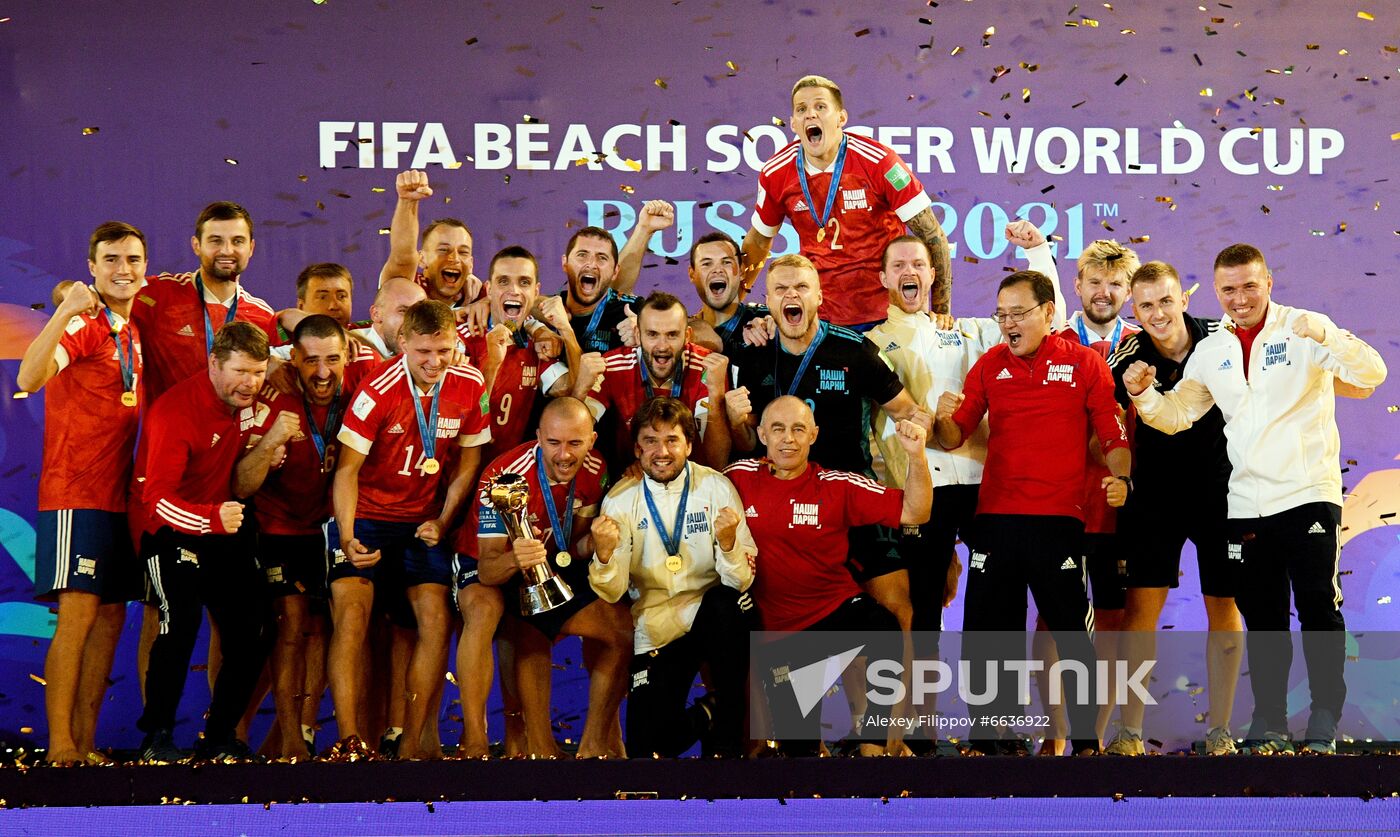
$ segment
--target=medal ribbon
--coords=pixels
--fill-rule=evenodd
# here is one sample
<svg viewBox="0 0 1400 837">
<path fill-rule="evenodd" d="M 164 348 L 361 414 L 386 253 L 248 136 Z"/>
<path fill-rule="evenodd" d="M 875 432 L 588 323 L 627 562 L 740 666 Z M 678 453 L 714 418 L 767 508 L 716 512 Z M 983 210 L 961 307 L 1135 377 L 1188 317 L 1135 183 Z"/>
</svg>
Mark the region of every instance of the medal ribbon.
<svg viewBox="0 0 1400 837">
<path fill-rule="evenodd" d="M 538 445 L 535 449 L 537 483 L 543 496 L 543 500 L 557 550 L 569 552 L 569 540 L 571 536 L 574 510 L 574 502 L 577 480 L 570 481 L 569 488 L 565 502 L 565 509 L 562 520 L 555 504 L 551 485 L 547 476 L 543 451 Z"/>
<path fill-rule="evenodd" d="M 320 460 L 324 466 L 326 456 L 327 440 L 333 438 L 337 435 L 340 424 L 341 391 L 338 387 L 335 394 L 328 408 L 324 431 L 317 427 L 311 405 L 303 391 L 302 397 L 304 409 L 313 443 L 316 448 Z"/>
<path fill-rule="evenodd" d="M 652 520 L 658 534 L 662 540 L 668 556 L 679 556 L 684 520 L 690 484 L 688 463 L 685 469 L 684 482 L 677 509 L 673 530 L 669 531 L 665 527 L 652 495 L 646 483 L 646 477 L 642 481 L 644 496 Z"/>
<path fill-rule="evenodd" d="M 843 169 L 848 139 L 844 134 L 840 144 L 827 193 L 825 207 L 821 218 L 817 216 L 813 199 L 809 187 L 803 145 L 799 142 L 797 156 L 797 164 L 798 178 L 807 207 L 819 230 L 824 230 L 831 216 Z"/>
<path fill-rule="evenodd" d="M 424 456 L 428 459 L 435 459 L 436 439 L 436 428 L 437 424 L 439 399 L 441 391 L 441 382 L 435 383 L 431 393 L 432 398 L 428 417 L 425 416 L 421 403 L 421 399 L 411 375 L 406 375 L 407 384 L 410 388 L 413 404 L 422 442 Z"/>
<path fill-rule="evenodd" d="M 801 381 L 818 346 L 822 343 L 828 332 L 828 322 L 820 321 L 818 330 L 811 343 L 804 353 L 794 377 L 790 384 L 786 393 L 781 393 L 778 387 L 778 370 L 777 361 L 780 354 L 784 351 L 780 342 L 775 346 L 774 385 L 774 391 L 778 394 L 794 395 Z"/>
<path fill-rule="evenodd" d="M 128 339 L 127 346 L 123 347 L 120 331 L 114 320 L 114 315 L 110 308 L 104 305 L 104 311 L 113 339 L 116 344 L 120 370 L 124 392 L 134 392 L 135 376 L 135 344 L 129 329 L 127 335 Z"/>
<path fill-rule="evenodd" d="M 194 280 L 198 295 L 198 301 L 204 320 L 205 331 L 206 353 L 212 352 L 212 348 L 214 337 L 214 330 L 208 311 L 208 307 L 205 301 L 205 290 L 200 271 L 195 271 Z M 225 317 L 224 326 L 234 321 L 239 304 L 238 291 L 236 287 L 232 302 Z"/>
<path fill-rule="evenodd" d="M 639 374 L 646 394 L 646 399 L 650 400 L 656 397 L 652 385 L 642 349 L 639 345 L 637 350 Z M 670 389 L 670 397 L 674 399 L 680 398 L 684 373 L 684 364 L 673 373 L 673 378 Z M 681 360 L 685 361 L 686 355 L 683 351 Z"/>
<path fill-rule="evenodd" d="M 602 299 L 598 302 L 590 318 L 580 344 L 592 346 L 595 333 L 608 304 L 613 299 L 614 290 L 609 288 Z M 600 351 L 606 351 L 606 345 L 596 348 Z"/>
<path fill-rule="evenodd" d="M 1088 346 L 1097 341 L 1092 339 L 1084 323 L 1084 317 L 1082 312 L 1076 322 L 1076 327 L 1082 344 Z M 1116 349 L 1121 338 L 1124 326 L 1123 320 L 1118 318 L 1114 329 L 1109 339 L 1110 345 L 1110 351 Z"/>
</svg>

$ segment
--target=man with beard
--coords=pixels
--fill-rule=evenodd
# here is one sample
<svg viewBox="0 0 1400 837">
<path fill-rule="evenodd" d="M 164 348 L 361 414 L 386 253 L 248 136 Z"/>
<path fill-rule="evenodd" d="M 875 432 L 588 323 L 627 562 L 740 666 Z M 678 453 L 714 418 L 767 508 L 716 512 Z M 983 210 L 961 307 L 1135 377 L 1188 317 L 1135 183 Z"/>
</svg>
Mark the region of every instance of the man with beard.
<svg viewBox="0 0 1400 837">
<path fill-rule="evenodd" d="M 284 758 L 308 756 L 310 725 L 303 725 L 305 699 L 319 704 L 320 693 L 306 694 L 308 683 L 324 689 L 321 675 L 308 678 L 308 652 L 321 646 L 326 629 L 324 609 L 327 547 L 324 528 L 331 514 L 330 488 L 339 451 L 338 432 L 345 409 L 367 366 L 349 363 L 353 344 L 341 323 L 325 315 L 314 314 L 299 321 L 293 334 L 289 364 L 295 375 L 295 392 L 287 395 L 267 384 L 259 396 L 254 435 L 263 433 L 268 418 L 286 412 L 296 415 L 300 430 L 285 444 L 286 456 L 280 467 L 268 473 L 254 499 L 259 562 L 271 594 L 278 622 L 277 637 L 272 656 L 272 688 L 277 718 L 279 755 Z"/>
<path fill-rule="evenodd" d="M 627 477 L 611 490 L 591 528 L 595 554 L 588 576 L 592 587 L 606 602 L 617 602 L 636 589 L 632 610 L 634 629 L 625 744 L 634 757 L 678 757 L 699 739 L 705 756 L 741 756 L 744 748 L 745 686 L 749 671 L 749 630 L 754 617 L 752 601 L 745 593 L 753 579 L 753 564 L 757 551 L 742 514 L 742 504 L 733 484 L 716 470 L 687 461 L 695 437 L 693 417 L 684 402 L 661 395 L 646 402 L 633 419 L 632 434 L 643 477 Z M 707 696 L 687 707 L 687 697 L 702 667 L 709 667 Z"/>
<path fill-rule="evenodd" d="M 844 132 L 847 116 L 839 86 L 827 78 L 810 74 L 798 80 L 792 90 L 790 128 L 799 136 L 766 162 L 760 173 L 755 212 L 743 243 L 745 287 L 754 284 L 783 221 L 789 219 L 798 235 L 802 254 L 814 262 L 828 291 L 820 315 L 829 322 L 862 330 L 883 307 L 884 290 L 879 283 L 880 255 L 888 242 L 909 230 L 925 241 L 934 257 L 936 281 L 933 296 L 933 312 L 949 312 L 951 274 L 948 241 L 932 209 L 932 202 L 911 169 L 892 149 L 866 137 Z"/>
<path fill-rule="evenodd" d="M 637 316 L 638 348 L 619 348 L 604 354 L 589 353 L 583 356 L 572 394 L 586 403 L 597 421 L 611 409 L 615 439 L 607 451 L 613 477 L 618 475 L 635 460 L 633 418 L 646 402 L 663 394 L 681 400 L 693 414 L 696 433 L 702 443 L 698 463 L 714 466 L 727 464 L 731 442 L 723 401 L 727 386 L 728 358 L 691 343 L 685 306 L 673 295 L 657 291 L 642 302 Z"/>
<path fill-rule="evenodd" d="M 428 297 L 455 308 L 476 301 L 483 285 L 473 273 L 473 238 L 466 224 L 456 218 L 442 218 L 429 223 L 418 240 L 420 202 L 433 195 L 426 172 L 411 170 L 400 173 L 396 179 L 397 200 L 390 227 L 390 253 L 380 275 L 380 285 L 393 278 L 410 278 L 424 288 Z"/>
<path fill-rule="evenodd" d="M 70 284 L 49 321 L 26 350 L 17 373 L 17 389 L 30 394 L 46 387 L 43 456 L 39 479 L 34 580 L 37 598 L 57 602 L 57 623 L 44 663 L 46 713 L 49 726 L 48 762 L 69 765 L 95 759 L 95 730 L 125 613 L 125 603 L 142 594 L 127 522 L 127 493 L 140 418 L 141 339 L 129 316 L 146 268 L 146 241 L 140 230 L 119 221 L 100 225 L 90 236 L 88 266 L 94 285 Z"/>
<path fill-rule="evenodd" d="M 383 282 L 377 291 L 370 310 L 371 321 L 369 326 L 351 331 L 351 336 L 365 343 L 383 360 L 397 355 L 401 350 L 399 344 L 399 332 L 405 312 L 415 304 L 427 298 L 426 294 L 421 286 L 407 278 L 390 278 Z"/>
<path fill-rule="evenodd" d="M 170 387 L 200 371 L 205 364 L 218 328 L 235 320 L 252 323 L 272 339 L 276 332 L 275 312 L 268 304 L 241 288 L 240 279 L 255 249 L 252 222 L 247 210 L 235 203 L 221 201 L 210 204 L 198 215 L 191 246 L 201 265 L 194 273 L 168 274 L 148 277 L 132 308 L 132 320 L 142 334 L 147 360 L 143 394 L 151 405 Z"/>
<path fill-rule="evenodd" d="M 250 496 L 300 427 L 295 412 L 282 412 L 272 419 L 260 441 L 244 456 L 245 441 L 256 420 L 255 401 L 262 386 L 269 354 L 265 334 L 249 323 L 231 323 L 218 330 L 209 355 L 207 373 L 190 377 L 172 387 L 154 404 L 143 423 L 136 468 L 146 511 L 142 549 L 161 614 L 159 633 L 151 649 L 145 689 L 145 709 L 137 725 L 146 735 L 141 747 L 143 761 L 170 762 L 184 757 L 172 740 L 177 710 L 205 607 L 224 638 L 222 666 L 215 682 L 204 735 L 194 751 L 197 758 L 248 758 L 253 754 L 234 730 L 249 701 L 272 644 L 272 628 L 263 579 L 243 525 L 243 504 L 233 498 Z"/>
<path fill-rule="evenodd" d="M 454 317 L 445 303 L 427 299 L 407 309 L 398 335 L 402 353 L 372 372 L 353 400 L 338 437 L 343 446 L 333 485 L 334 523 L 328 533 L 334 557 L 329 571 L 334 625 L 329 666 L 338 726 L 346 751 L 359 749 L 361 720 L 357 716 L 362 672 L 358 664 L 376 588 L 403 583 L 417 626 L 417 637 L 408 666 L 406 712 L 400 755 L 406 758 L 439 758 L 442 752 L 422 747 L 422 731 L 432 712 L 430 701 L 445 673 L 449 633 L 448 588 L 452 581 L 451 554 L 442 541 L 469 496 L 478 470 L 481 446 L 490 440 L 484 381 L 478 369 L 450 364 L 457 342 Z"/>
<path fill-rule="evenodd" d="M 775 313 L 778 338 L 767 345 L 750 347 L 737 355 L 737 387 L 724 394 L 735 449 L 748 452 L 757 448 L 757 416 L 776 398 L 789 394 L 805 401 L 829 433 L 813 439 L 811 459 L 826 469 L 846 471 L 874 479 L 869 441 L 872 409 L 877 406 L 893 418 L 928 425 L 932 416 L 914 401 L 876 346 L 860 334 L 818 319 L 817 313 L 824 296 L 815 266 L 804 257 L 794 254 L 778 258 L 770 265 L 767 277 L 767 306 Z M 896 616 L 903 631 L 910 631 L 913 613 L 905 564 L 899 552 L 899 531 L 864 525 L 852 528 L 849 555 L 853 575 L 863 588 Z"/>
<path fill-rule="evenodd" d="M 1053 331 L 1054 293 L 1050 278 L 1031 270 L 1010 274 L 998 288 L 996 315 L 1005 341 L 989 349 L 967 374 L 961 394 L 946 390 L 940 397 L 936 417 L 937 442 L 946 450 L 958 449 L 988 417 L 987 459 L 975 517 L 967 541 L 971 554 L 965 604 L 965 658 L 973 660 L 974 693 L 983 693 L 985 664 L 1024 656 L 1025 591 L 1028 586 L 1062 656 L 1085 666 L 1091 696 L 1095 661 L 1082 553 L 1085 454 L 1092 433 L 1096 433 L 1112 474 L 1102 481 L 1111 505 L 1121 506 L 1131 486 L 1129 450 L 1112 395 L 1112 376 L 1100 355 Z M 997 698 L 973 714 L 972 746 L 980 753 L 1025 751 L 1009 727 L 994 727 L 996 715 L 1011 715 L 1016 691 L 1003 676 L 995 687 Z M 1095 725 L 1097 706 L 1074 703 L 1067 710 L 1076 753 L 1098 752 Z"/>
<path fill-rule="evenodd" d="M 1156 368 L 1139 360 L 1125 370 L 1122 383 L 1143 422 L 1169 435 L 1184 431 L 1217 404 L 1223 416 L 1227 450 L 1233 469 L 1229 481 L 1227 558 L 1239 562 L 1241 577 L 1235 601 L 1245 621 L 1255 713 L 1245 743 L 1258 754 L 1293 752 L 1288 726 L 1287 690 L 1293 654 L 1290 636 L 1290 591 L 1299 622 L 1312 702 L 1303 742 L 1304 752 L 1335 753 L 1336 727 L 1347 695 L 1344 677 L 1346 638 L 1338 564 L 1342 487 L 1339 459 L 1340 442 L 1335 419 L 1335 377 L 1358 389 L 1380 386 L 1388 371 L 1377 351 L 1321 314 L 1271 303 L 1272 276 L 1260 251 L 1249 244 L 1234 244 L 1219 252 L 1214 263 L 1215 290 L 1225 315 L 1221 329 L 1201 340 L 1173 390 L 1163 392 L 1154 387 Z"/>
<path fill-rule="evenodd" d="M 568 242 L 562 264 L 567 280 L 567 286 L 558 296 L 563 299 L 573 331 L 583 351 L 605 352 L 624 345 L 617 328 L 629 315 L 629 308 L 639 301 L 637 297 L 617 291 L 613 286 L 617 271 L 618 253 L 615 241 L 607 232 L 597 227 L 584 227 L 575 233 Z"/>
<path fill-rule="evenodd" d="M 903 490 L 887 488 L 860 474 L 824 467 L 811 456 L 819 437 L 818 426 L 808 403 L 786 394 L 770 402 L 764 410 L 758 432 L 767 450 L 766 458 L 741 460 L 725 470 L 745 507 L 745 516 L 761 557 L 752 592 L 766 631 L 838 632 L 872 631 L 866 650 L 871 659 L 899 659 L 901 642 L 890 638 L 899 624 L 893 613 L 860 591 L 847 568 L 851 528 L 878 525 L 893 529 L 928 521 L 933 491 L 925 458 L 916 454 L 927 444 L 923 426 L 901 420 L 898 432 L 908 465 Z M 793 671 L 822 658 L 825 654 L 794 658 L 780 639 L 764 650 L 764 677 L 769 699 L 777 719 L 799 717 L 793 690 L 770 679 L 784 668 Z M 876 755 L 886 750 L 877 742 L 887 708 L 862 715 L 858 730 L 866 731 L 859 749 L 862 755 Z M 817 734 L 805 745 L 784 741 L 791 754 L 815 754 Z"/>
<path fill-rule="evenodd" d="M 571 601 L 545 613 L 511 618 L 511 631 L 528 755 L 554 759 L 563 756 L 551 730 L 551 644 L 562 635 L 574 635 L 600 643 L 590 665 L 589 710 L 579 744 L 578 757 L 623 756 L 609 747 L 623 693 L 631 643 L 631 621 L 626 606 L 600 600 L 588 583 L 588 560 L 592 550 L 583 539 L 603 497 L 606 478 L 603 460 L 591 450 L 596 437 L 591 416 L 584 404 L 572 398 L 556 398 L 542 412 L 536 443 L 521 445 L 497 458 L 482 476 L 482 487 L 474 509 L 479 551 L 479 584 L 501 586 L 506 600 L 516 603 L 521 571 L 548 562 L 575 593 Z M 524 477 L 529 491 L 528 516 L 533 530 L 514 540 L 489 498 L 489 480 L 507 472 Z"/>
</svg>

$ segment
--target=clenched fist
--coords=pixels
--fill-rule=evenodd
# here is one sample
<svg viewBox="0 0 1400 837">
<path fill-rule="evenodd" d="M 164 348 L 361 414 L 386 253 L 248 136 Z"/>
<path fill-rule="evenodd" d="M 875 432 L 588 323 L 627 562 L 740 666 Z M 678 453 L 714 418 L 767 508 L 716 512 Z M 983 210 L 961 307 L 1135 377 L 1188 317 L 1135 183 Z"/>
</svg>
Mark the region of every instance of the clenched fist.
<svg viewBox="0 0 1400 837">
<path fill-rule="evenodd" d="M 726 506 L 720 510 L 714 521 L 714 532 L 716 540 L 720 547 L 727 552 L 733 549 L 736 541 L 737 529 L 741 519 L 739 515 L 733 508 Z"/>
<path fill-rule="evenodd" d="M 1106 493 L 1108 505 L 1113 508 L 1121 508 L 1126 501 L 1129 491 L 1129 487 L 1126 481 L 1115 476 L 1103 477 L 1101 484 Z"/>
<path fill-rule="evenodd" d="M 504 360 L 508 350 L 514 339 L 513 332 L 511 328 L 502 323 L 498 323 L 488 331 L 485 338 L 487 356 L 485 360 L 486 367 L 498 368 Z"/>
<path fill-rule="evenodd" d="M 65 322 L 75 316 L 95 312 L 98 304 L 97 298 L 88 285 L 76 281 L 71 283 L 64 293 L 63 297 L 54 315 Z"/>
<path fill-rule="evenodd" d="M 1325 338 L 1325 328 L 1322 322 L 1306 313 L 1302 313 L 1293 321 L 1292 330 L 1296 336 L 1313 340 L 1321 344 Z"/>
<path fill-rule="evenodd" d="M 422 541 L 427 547 L 435 547 L 440 541 L 442 536 L 443 528 L 441 522 L 435 519 L 420 524 L 415 531 L 415 537 Z"/>
<path fill-rule="evenodd" d="M 1123 378 L 1124 387 L 1130 396 L 1140 395 L 1150 387 L 1155 380 L 1155 367 L 1142 361 L 1135 361 L 1124 371 Z"/>
<path fill-rule="evenodd" d="M 939 396 L 935 416 L 935 421 L 950 420 L 965 400 L 965 394 L 946 391 Z"/>
<path fill-rule="evenodd" d="M 1047 239 L 1037 226 L 1026 220 L 1014 220 L 1007 224 L 1004 232 L 1006 240 L 1016 246 L 1027 250 L 1045 243 Z"/>
<path fill-rule="evenodd" d="M 593 540 L 594 550 L 599 562 L 605 564 L 609 562 L 620 541 L 620 530 L 616 521 L 606 515 L 598 515 L 591 525 L 591 533 Z"/>
<path fill-rule="evenodd" d="M 777 334 L 777 324 L 773 317 L 766 316 L 753 319 L 745 325 L 743 335 L 745 344 L 753 346 L 764 346 Z"/>
<path fill-rule="evenodd" d="M 599 387 L 604 376 L 606 365 L 601 353 L 595 352 L 588 352 L 581 355 L 579 362 L 579 368 L 576 372 L 573 390 L 575 397 L 582 398 Z"/>
<path fill-rule="evenodd" d="M 748 423 L 753 411 L 748 387 L 739 387 L 735 389 L 726 391 L 724 397 L 727 416 L 729 422 L 732 427 L 739 427 Z"/>
<path fill-rule="evenodd" d="M 346 557 L 356 569 L 366 569 L 378 563 L 382 556 L 381 550 L 371 550 L 356 538 L 351 538 L 350 540 L 342 542 L 341 548 Z"/>
<path fill-rule="evenodd" d="M 272 446 L 281 446 L 294 437 L 300 430 L 300 417 L 294 412 L 289 410 L 278 413 L 264 436 L 264 442 Z"/>
<path fill-rule="evenodd" d="M 228 534 L 236 533 L 240 528 L 244 517 L 243 510 L 243 504 L 233 501 L 229 501 L 221 504 L 218 510 L 221 528 Z"/>
<path fill-rule="evenodd" d="M 643 206 L 638 215 L 637 225 L 650 234 L 672 226 L 675 220 L 674 209 L 671 204 L 663 200 L 649 200 Z"/>
<path fill-rule="evenodd" d="M 710 397 L 715 398 L 722 397 L 727 390 L 727 386 L 729 362 L 726 356 L 717 352 L 711 352 L 702 359 L 701 363 L 703 368 L 702 381 L 706 384 Z"/>
<path fill-rule="evenodd" d="M 395 186 L 398 197 L 402 200 L 418 201 L 432 196 L 433 192 L 430 186 L 426 172 L 415 170 L 409 170 L 397 174 Z"/>
<path fill-rule="evenodd" d="M 927 433 L 926 429 L 913 421 L 901 420 L 896 425 L 895 431 L 898 441 L 905 453 L 912 457 L 921 455 L 927 443 Z"/>
</svg>

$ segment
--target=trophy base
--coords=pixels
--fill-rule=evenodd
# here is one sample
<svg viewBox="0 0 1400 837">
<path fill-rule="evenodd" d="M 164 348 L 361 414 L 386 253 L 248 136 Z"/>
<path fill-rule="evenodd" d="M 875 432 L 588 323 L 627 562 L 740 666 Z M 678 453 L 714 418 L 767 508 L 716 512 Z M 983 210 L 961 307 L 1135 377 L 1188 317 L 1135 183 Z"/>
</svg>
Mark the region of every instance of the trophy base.
<svg viewBox="0 0 1400 837">
<path fill-rule="evenodd" d="M 535 584 L 520 587 L 520 613 L 525 616 L 532 616 L 550 611 L 569 602 L 574 596 L 572 589 L 563 579 L 555 575 Z"/>
</svg>

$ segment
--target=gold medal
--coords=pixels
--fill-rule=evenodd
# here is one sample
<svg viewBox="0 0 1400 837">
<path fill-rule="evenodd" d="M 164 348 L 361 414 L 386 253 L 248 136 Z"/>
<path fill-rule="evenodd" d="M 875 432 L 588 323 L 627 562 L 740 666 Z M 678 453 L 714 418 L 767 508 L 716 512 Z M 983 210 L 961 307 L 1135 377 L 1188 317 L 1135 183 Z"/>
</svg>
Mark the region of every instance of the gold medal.
<svg viewBox="0 0 1400 837">
<path fill-rule="evenodd" d="M 567 551 L 559 551 L 555 557 L 556 564 L 561 568 L 567 568 L 572 562 L 572 555 Z"/>
<path fill-rule="evenodd" d="M 820 227 L 816 234 L 816 239 L 819 243 L 824 241 L 825 235 L 825 227 Z"/>
<path fill-rule="evenodd" d="M 674 573 L 679 571 L 682 566 L 682 560 L 679 555 L 669 555 L 666 560 L 665 565 L 668 570 Z"/>
<path fill-rule="evenodd" d="M 434 458 L 426 458 L 422 463 L 420 467 L 422 472 L 427 475 L 432 475 L 437 474 L 440 469 L 440 463 Z"/>
<path fill-rule="evenodd" d="M 121 403 L 127 407 L 134 407 L 138 404 L 137 394 L 133 391 L 124 391 L 120 397 Z"/>
</svg>

